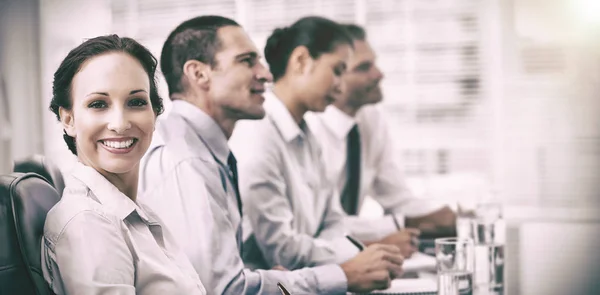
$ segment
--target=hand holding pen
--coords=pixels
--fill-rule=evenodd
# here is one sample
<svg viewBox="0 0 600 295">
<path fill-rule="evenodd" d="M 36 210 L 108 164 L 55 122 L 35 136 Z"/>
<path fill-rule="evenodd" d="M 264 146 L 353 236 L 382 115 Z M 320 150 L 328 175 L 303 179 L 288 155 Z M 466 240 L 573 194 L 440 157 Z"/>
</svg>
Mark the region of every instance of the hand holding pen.
<svg viewBox="0 0 600 295">
<path fill-rule="evenodd" d="M 348 291 L 358 293 L 367 293 L 376 289 L 384 289 L 388 288 L 392 280 L 401 276 L 402 272 L 402 268 L 403 258 L 398 247 L 391 245 L 375 244 L 367 247 L 353 258 L 341 265 L 341 267 L 347 277 L 348 283 Z M 348 236 L 348 239 L 360 249 L 363 245 Z"/>
<path fill-rule="evenodd" d="M 418 251 L 420 230 L 412 228 L 405 228 L 387 236 L 381 240 L 376 242 L 384 244 L 394 245 L 400 248 L 401 253 L 405 258 L 409 258 L 414 253 Z"/>
</svg>

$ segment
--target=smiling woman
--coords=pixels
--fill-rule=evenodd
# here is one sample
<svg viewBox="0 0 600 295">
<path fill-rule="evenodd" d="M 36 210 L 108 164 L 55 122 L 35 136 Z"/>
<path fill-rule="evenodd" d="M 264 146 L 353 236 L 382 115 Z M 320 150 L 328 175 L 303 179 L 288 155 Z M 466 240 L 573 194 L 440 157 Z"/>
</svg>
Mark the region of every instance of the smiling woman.
<svg viewBox="0 0 600 295">
<path fill-rule="evenodd" d="M 148 56 L 140 53 L 135 54 L 142 46 L 138 44 L 139 48 L 127 43 L 136 42 L 131 39 L 123 38 L 119 47 L 106 40 L 96 38 L 88 41 L 93 46 L 81 46 L 71 51 L 54 75 L 53 94 L 50 109 L 62 123 L 69 123 L 61 118 L 61 109 L 69 114 L 69 119 L 73 119 L 72 112 L 75 101 L 71 96 L 75 90 L 73 86 L 79 86 L 79 91 L 85 91 L 84 87 L 93 88 L 107 87 L 103 84 L 109 81 L 100 79 L 94 84 L 83 86 L 87 80 L 97 78 L 96 68 L 104 66 L 105 71 L 117 66 L 119 61 L 126 60 L 130 63 L 121 66 L 134 72 L 137 66 L 138 81 L 131 79 L 121 73 L 121 77 L 127 77 L 124 81 L 132 84 L 136 83 L 146 88 L 133 90 L 131 94 L 139 92 L 146 92 L 144 96 L 145 100 L 150 100 L 152 108 L 156 116 L 163 112 L 162 100 L 158 94 L 154 75 L 156 68 L 156 60 L 148 51 Z M 65 140 L 70 150 L 77 156 L 77 150 L 74 136 L 66 132 L 68 128 L 65 128 Z M 89 96 L 93 95 L 109 96 L 107 92 L 93 90 L 89 93 L 75 93 L 75 96 L 80 95 Z M 94 55 L 96 59 L 95 68 L 84 70 L 89 64 L 90 60 Z M 95 103 L 89 107 L 96 108 L 101 107 L 102 103 Z M 112 76 L 106 73 L 109 78 L 116 80 L 117 76 Z M 140 69 L 143 79 L 139 81 Z M 83 83 L 74 83 L 79 79 Z M 103 65 L 104 60 L 110 64 Z M 132 62 L 137 64 L 132 68 Z M 107 56 L 100 56 L 99 52 Z M 120 53 L 119 57 L 115 56 Z M 115 67 L 113 70 L 118 71 Z"/>
<path fill-rule="evenodd" d="M 53 95 L 50 107 L 61 122 L 65 131 L 64 139 L 79 161 L 72 174 L 61 200 L 48 214 L 45 222 L 42 261 L 44 277 L 56 294 L 94 294 L 102 292 L 125 294 L 205 294 L 205 290 L 186 256 L 179 251 L 170 233 L 154 213 L 137 200 L 139 163 L 150 144 L 157 116 L 163 111 L 162 101 L 157 92 L 155 77 L 157 61 L 147 49 L 132 39 L 109 35 L 90 39 L 71 51 L 54 74 Z"/>
<path fill-rule="evenodd" d="M 126 53 L 118 52 L 111 52 L 93 58 L 82 64 L 80 71 L 74 76 L 71 88 L 72 108 L 59 107 L 59 116 L 67 135 L 74 139 L 79 160 L 84 164 L 94 168 L 103 175 L 108 178 L 137 169 L 140 160 L 150 144 L 156 116 L 151 107 L 150 96 L 151 91 L 148 76 L 138 60 Z M 128 195 L 132 200 L 134 195 Z"/>
</svg>

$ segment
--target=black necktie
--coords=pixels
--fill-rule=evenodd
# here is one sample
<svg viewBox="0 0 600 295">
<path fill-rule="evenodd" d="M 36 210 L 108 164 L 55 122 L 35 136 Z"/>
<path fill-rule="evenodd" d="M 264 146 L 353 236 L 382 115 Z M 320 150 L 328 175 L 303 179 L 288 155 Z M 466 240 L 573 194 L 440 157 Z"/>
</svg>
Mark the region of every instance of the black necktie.
<svg viewBox="0 0 600 295">
<path fill-rule="evenodd" d="M 356 215 L 358 208 L 360 180 L 361 147 L 360 146 L 360 136 L 357 125 L 354 125 L 349 134 L 347 140 L 347 157 L 346 161 L 347 173 L 347 180 L 343 191 L 341 200 L 342 206 L 348 215 Z"/>
<path fill-rule="evenodd" d="M 237 162 L 235 156 L 230 151 L 228 158 L 228 165 L 232 175 L 231 176 L 233 184 L 235 191 L 240 217 L 242 214 L 242 204 L 240 195 L 239 190 L 238 180 L 237 167 Z"/>
</svg>

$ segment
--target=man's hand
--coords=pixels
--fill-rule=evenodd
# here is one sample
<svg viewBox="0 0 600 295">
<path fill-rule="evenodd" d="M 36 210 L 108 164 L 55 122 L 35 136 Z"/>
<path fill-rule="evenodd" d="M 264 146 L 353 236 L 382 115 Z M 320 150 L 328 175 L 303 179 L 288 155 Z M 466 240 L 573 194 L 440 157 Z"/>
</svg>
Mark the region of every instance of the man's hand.
<svg viewBox="0 0 600 295">
<path fill-rule="evenodd" d="M 378 289 L 385 289 L 389 287 L 391 280 L 401 276 L 402 272 L 402 268 L 403 258 L 398 247 L 390 245 L 375 244 L 366 248 L 352 259 L 342 264 L 341 267 L 347 277 L 348 283 L 348 292 L 365 293 Z"/>
<path fill-rule="evenodd" d="M 280 265 L 277 265 L 273 267 L 272 270 L 286 271 L 290 271 L 284 267 Z"/>
<path fill-rule="evenodd" d="M 408 258 L 412 256 L 412 254 L 418 251 L 418 238 L 421 232 L 417 229 L 411 228 L 406 228 L 387 236 L 377 243 L 379 243 L 397 246 L 400 250 L 403 257 Z"/>
<path fill-rule="evenodd" d="M 442 236 L 455 236 L 456 234 L 455 228 L 456 224 L 456 215 L 449 207 L 445 206 L 439 210 L 424 216 L 412 218 L 406 218 L 405 223 L 407 227 L 412 227 L 420 229 L 424 236 L 431 236 L 435 237 Z"/>
</svg>

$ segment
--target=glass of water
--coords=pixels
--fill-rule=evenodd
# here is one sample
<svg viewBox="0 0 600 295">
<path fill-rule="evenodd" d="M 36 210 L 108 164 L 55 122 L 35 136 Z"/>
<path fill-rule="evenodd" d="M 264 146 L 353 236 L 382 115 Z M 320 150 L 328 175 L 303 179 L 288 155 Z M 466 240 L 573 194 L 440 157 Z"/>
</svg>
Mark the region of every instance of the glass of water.
<svg viewBox="0 0 600 295">
<path fill-rule="evenodd" d="M 475 248 L 475 289 L 478 295 L 504 295 L 504 274 L 505 223 L 502 217 L 502 208 L 500 204 L 494 203 L 486 203 L 478 206 L 473 228 Z"/>
<path fill-rule="evenodd" d="M 438 289 L 438 295 L 473 295 L 473 274 L 474 252 L 474 243 L 472 239 L 452 238 L 441 238 L 435 240 L 435 249 L 437 265 Z"/>
<path fill-rule="evenodd" d="M 456 230 L 458 238 L 467 239 L 475 239 L 475 228 L 476 210 L 475 205 L 471 206 L 467 206 L 463 204 L 459 204 L 458 207 L 457 213 Z"/>
</svg>

